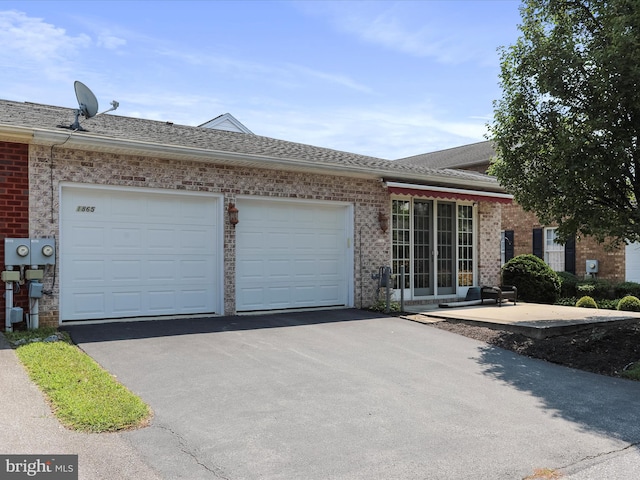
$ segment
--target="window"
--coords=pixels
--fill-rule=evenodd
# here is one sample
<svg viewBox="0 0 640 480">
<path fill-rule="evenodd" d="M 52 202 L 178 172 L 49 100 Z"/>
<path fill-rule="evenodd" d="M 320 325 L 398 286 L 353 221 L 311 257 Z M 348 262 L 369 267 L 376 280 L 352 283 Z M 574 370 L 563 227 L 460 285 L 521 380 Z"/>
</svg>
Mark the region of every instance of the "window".
<svg viewBox="0 0 640 480">
<path fill-rule="evenodd" d="M 560 272 L 565 271 L 565 250 L 564 245 L 556 242 L 557 234 L 557 228 L 553 227 L 543 229 L 545 241 L 544 248 L 544 261 L 555 271 Z"/>
</svg>

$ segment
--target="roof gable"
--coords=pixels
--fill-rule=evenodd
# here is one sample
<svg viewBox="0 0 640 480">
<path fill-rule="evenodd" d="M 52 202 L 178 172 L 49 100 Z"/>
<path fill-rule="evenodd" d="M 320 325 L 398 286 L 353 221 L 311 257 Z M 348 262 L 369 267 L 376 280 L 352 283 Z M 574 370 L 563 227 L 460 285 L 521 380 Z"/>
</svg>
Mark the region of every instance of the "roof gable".
<svg viewBox="0 0 640 480">
<path fill-rule="evenodd" d="M 240 133 L 253 134 L 250 130 L 229 113 L 224 114 L 219 116 L 200 125 L 200 127 Z"/>
</svg>

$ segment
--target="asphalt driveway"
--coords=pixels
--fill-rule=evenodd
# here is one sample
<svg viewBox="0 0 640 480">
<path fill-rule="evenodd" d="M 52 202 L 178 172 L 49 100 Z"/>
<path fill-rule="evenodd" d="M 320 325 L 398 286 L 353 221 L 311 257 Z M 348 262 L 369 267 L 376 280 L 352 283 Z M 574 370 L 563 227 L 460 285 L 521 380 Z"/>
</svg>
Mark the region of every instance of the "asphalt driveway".
<svg viewBox="0 0 640 480">
<path fill-rule="evenodd" d="M 356 310 L 339 310 L 246 317 L 153 321 L 65 327 L 81 347 L 153 408 L 155 416 L 150 427 L 120 434 L 165 479 L 388 479 L 521 479 L 542 468 L 563 468 L 565 473 L 579 473 L 624 452 L 636 455 L 640 434 L 640 384 L 577 371 L 526 358 L 422 324 Z"/>
</svg>

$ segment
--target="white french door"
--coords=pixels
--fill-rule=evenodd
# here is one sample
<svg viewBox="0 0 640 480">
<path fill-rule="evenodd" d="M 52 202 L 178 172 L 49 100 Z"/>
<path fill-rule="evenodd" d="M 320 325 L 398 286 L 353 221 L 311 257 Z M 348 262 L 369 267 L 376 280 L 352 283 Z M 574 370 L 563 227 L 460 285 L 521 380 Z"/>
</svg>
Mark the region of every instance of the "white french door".
<svg viewBox="0 0 640 480">
<path fill-rule="evenodd" d="M 471 205 L 458 204 L 448 201 L 414 198 L 392 199 L 392 269 L 396 276 L 394 288 L 398 293 L 400 288 L 404 289 L 405 298 L 412 299 L 439 296 L 449 296 L 459 293 L 461 289 L 473 285 L 475 277 L 475 259 L 473 209 Z M 404 266 L 405 277 L 400 277 L 401 266 Z"/>
</svg>

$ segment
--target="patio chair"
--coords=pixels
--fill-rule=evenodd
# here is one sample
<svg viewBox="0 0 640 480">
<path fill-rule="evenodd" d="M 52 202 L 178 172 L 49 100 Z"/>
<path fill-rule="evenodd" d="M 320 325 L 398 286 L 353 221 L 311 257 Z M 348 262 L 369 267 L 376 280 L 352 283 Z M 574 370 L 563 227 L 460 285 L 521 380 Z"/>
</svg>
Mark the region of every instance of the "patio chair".
<svg viewBox="0 0 640 480">
<path fill-rule="evenodd" d="M 484 304 L 484 300 L 495 300 L 498 306 L 502 306 L 503 301 L 507 301 L 512 300 L 515 306 L 517 299 L 517 288 L 514 286 L 510 286 L 503 285 L 499 286 L 481 286 L 481 304 Z"/>
</svg>

